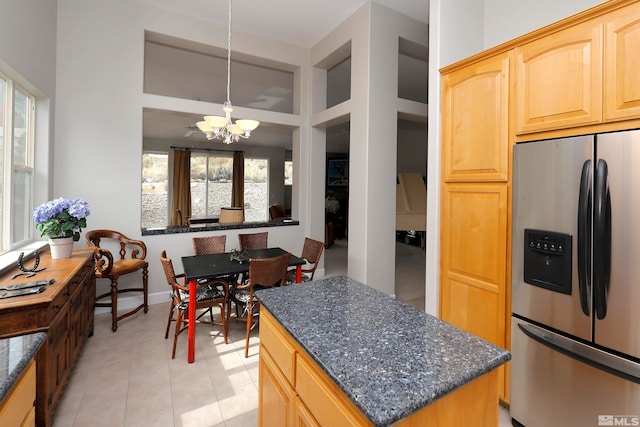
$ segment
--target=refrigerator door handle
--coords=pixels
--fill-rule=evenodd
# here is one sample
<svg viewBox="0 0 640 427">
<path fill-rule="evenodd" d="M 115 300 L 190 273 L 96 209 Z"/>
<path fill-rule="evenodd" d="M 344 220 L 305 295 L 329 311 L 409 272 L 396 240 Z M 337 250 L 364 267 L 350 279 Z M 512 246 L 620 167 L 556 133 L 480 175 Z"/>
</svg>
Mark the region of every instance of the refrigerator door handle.
<svg viewBox="0 0 640 427">
<path fill-rule="evenodd" d="M 585 315 L 590 316 L 591 275 L 591 239 L 592 217 L 592 185 L 591 160 L 586 160 L 583 165 L 581 174 L 577 222 L 578 226 L 577 264 L 578 274 L 578 287 L 581 306 L 582 310 Z"/>
<path fill-rule="evenodd" d="M 606 315 L 611 266 L 611 202 L 608 181 L 608 167 L 605 160 L 599 158 L 596 170 L 595 185 L 595 194 L 594 201 L 595 205 L 594 214 L 594 248 L 593 253 L 594 275 L 594 310 L 598 319 L 604 319 Z"/>
<path fill-rule="evenodd" d="M 633 382 L 640 384 L 640 365 L 620 357 L 583 344 L 555 333 L 530 324 L 525 324 L 518 322 L 519 329 L 526 335 L 532 339 L 546 346 L 567 356 L 596 368 Z"/>
</svg>

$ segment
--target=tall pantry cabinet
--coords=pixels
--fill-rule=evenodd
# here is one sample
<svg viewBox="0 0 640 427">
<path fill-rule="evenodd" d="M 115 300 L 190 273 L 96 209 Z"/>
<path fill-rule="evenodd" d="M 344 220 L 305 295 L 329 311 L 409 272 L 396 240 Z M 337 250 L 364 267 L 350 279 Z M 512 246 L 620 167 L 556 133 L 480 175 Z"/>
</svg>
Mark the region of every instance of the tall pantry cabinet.
<svg viewBox="0 0 640 427">
<path fill-rule="evenodd" d="M 511 54 L 506 52 L 443 74 L 442 154 L 441 249 L 440 315 L 442 319 L 504 348 L 508 348 L 507 317 L 510 312 L 508 306 L 507 271 L 510 264 L 510 189 L 509 96 Z M 505 368 L 501 366 L 499 376 L 499 397 L 507 401 L 508 383 Z"/>
<path fill-rule="evenodd" d="M 511 249 L 511 160 L 513 143 L 640 128 L 640 82 L 637 71 L 640 66 L 640 2 L 636 0 L 611 0 L 442 69 L 442 137 L 440 315 L 442 319 L 505 348 L 510 349 Z M 504 366 L 498 383 L 500 400 L 509 403 L 509 365 Z"/>
</svg>

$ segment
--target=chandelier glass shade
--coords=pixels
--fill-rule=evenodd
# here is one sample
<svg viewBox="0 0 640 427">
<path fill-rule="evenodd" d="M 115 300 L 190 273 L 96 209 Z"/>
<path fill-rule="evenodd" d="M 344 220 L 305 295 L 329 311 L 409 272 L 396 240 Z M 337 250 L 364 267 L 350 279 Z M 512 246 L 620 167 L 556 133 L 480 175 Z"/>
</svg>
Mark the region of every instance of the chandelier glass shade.
<svg viewBox="0 0 640 427">
<path fill-rule="evenodd" d="M 230 101 L 230 78 L 231 56 L 231 33 L 232 11 L 232 0 L 229 0 L 228 30 L 227 47 L 227 99 L 223 106 L 224 116 L 204 116 L 204 120 L 196 123 L 197 127 L 205 134 L 208 140 L 212 140 L 216 139 L 228 144 L 239 141 L 242 138 L 249 138 L 252 131 L 259 127 L 260 121 L 245 119 L 233 121 L 231 118 L 231 114 L 233 107 Z"/>
</svg>

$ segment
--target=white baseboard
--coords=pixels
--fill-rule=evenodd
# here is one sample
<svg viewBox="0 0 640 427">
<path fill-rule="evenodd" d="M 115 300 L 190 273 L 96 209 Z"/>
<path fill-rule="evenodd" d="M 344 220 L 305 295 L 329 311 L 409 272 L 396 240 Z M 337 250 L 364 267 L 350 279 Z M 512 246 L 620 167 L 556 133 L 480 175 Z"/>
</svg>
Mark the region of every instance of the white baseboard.
<svg viewBox="0 0 640 427">
<path fill-rule="evenodd" d="M 125 311 L 129 309 L 132 309 L 142 304 L 143 300 L 142 294 L 138 296 L 131 296 L 125 297 L 119 296 L 118 301 L 118 311 Z M 148 295 L 148 304 L 151 305 L 165 303 L 170 301 L 170 291 L 163 291 Z M 96 307 L 94 312 L 95 314 L 110 313 L 112 308 L 108 307 Z M 108 302 L 108 297 L 103 300 Z"/>
</svg>

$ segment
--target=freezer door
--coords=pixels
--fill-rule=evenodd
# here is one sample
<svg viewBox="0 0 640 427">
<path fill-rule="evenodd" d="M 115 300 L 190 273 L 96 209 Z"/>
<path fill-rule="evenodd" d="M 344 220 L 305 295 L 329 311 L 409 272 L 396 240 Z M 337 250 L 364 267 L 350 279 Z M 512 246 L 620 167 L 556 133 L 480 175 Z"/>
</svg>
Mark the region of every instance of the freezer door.
<svg viewBox="0 0 640 427">
<path fill-rule="evenodd" d="M 513 419 L 527 427 L 544 427 L 551 426 L 576 427 L 610 425 L 640 425 L 640 384 L 631 381 L 592 366 L 567 355 L 574 350 L 579 354 L 584 345 L 549 332 L 542 334 L 570 350 L 564 353 L 553 349 L 554 344 L 547 345 L 525 334 L 521 326 L 536 331 L 537 327 L 514 317 L 512 323 L 511 400 L 510 412 Z M 610 365 L 632 376 L 640 373 L 640 365 L 631 363 L 588 347 L 585 356 L 605 365 Z"/>
<path fill-rule="evenodd" d="M 578 235 L 578 210 L 581 179 L 584 167 L 590 167 L 594 147 L 592 135 L 517 144 L 514 149 L 513 186 L 512 285 L 512 312 L 586 340 L 591 340 L 591 318 L 583 312 L 583 307 L 590 314 L 591 300 L 589 290 L 584 288 L 582 305 L 578 285 L 577 257 Z M 572 236 L 570 285 L 567 292 L 559 292 L 524 282 L 524 271 L 525 233 L 525 229 L 543 230 Z M 548 263 L 554 263 L 556 258 L 549 256 Z M 591 188 L 587 178 L 586 185 Z"/>
<path fill-rule="evenodd" d="M 610 195 L 610 251 L 610 275 L 601 292 L 595 294 L 596 302 L 606 303 L 603 320 L 596 317 L 594 335 L 595 343 L 635 357 L 640 359 L 640 131 L 605 134 L 596 136 L 597 157 L 606 162 L 608 174 L 608 188 Z M 607 264 L 607 248 L 594 247 L 594 266 L 599 262 L 606 270 Z M 603 224 L 607 226 L 605 217 Z"/>
</svg>

